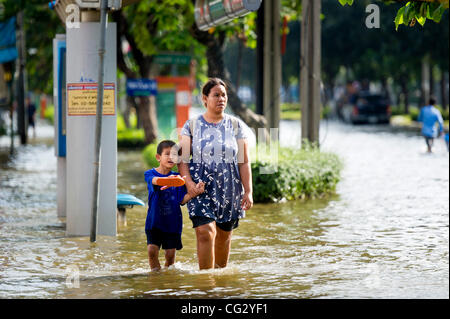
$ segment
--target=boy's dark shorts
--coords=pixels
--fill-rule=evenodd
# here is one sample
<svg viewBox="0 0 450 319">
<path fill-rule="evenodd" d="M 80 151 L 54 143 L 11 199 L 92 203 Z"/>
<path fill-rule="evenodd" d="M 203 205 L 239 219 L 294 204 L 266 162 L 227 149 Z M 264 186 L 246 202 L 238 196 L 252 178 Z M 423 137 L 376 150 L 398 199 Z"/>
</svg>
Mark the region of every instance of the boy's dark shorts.
<svg viewBox="0 0 450 319">
<path fill-rule="evenodd" d="M 168 249 L 174 249 L 179 250 L 183 248 L 181 238 L 181 234 L 177 233 L 169 233 L 161 231 L 157 228 L 154 228 L 150 230 L 145 230 L 147 237 L 147 245 L 151 244 L 159 247 L 165 250 Z"/>
<path fill-rule="evenodd" d="M 222 223 L 218 223 L 216 222 L 216 226 L 222 230 L 225 231 L 231 231 L 239 226 L 239 219 L 235 219 L 228 222 Z M 195 228 L 202 225 L 210 223 L 215 221 L 213 218 L 210 218 L 202 216 L 194 216 L 190 218 L 193 224 L 193 228 Z"/>
</svg>

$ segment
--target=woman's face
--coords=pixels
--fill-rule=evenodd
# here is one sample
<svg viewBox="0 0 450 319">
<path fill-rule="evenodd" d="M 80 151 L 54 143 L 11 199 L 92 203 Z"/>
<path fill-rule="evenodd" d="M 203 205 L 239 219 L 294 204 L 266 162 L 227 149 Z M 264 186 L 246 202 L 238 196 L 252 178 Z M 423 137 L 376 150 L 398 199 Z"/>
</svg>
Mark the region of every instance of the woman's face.
<svg viewBox="0 0 450 319">
<path fill-rule="evenodd" d="M 226 90 L 224 86 L 220 85 L 215 85 L 211 90 L 208 96 L 203 95 L 203 102 L 206 108 L 216 114 L 223 113 L 227 105 L 227 101 L 228 99 Z"/>
</svg>

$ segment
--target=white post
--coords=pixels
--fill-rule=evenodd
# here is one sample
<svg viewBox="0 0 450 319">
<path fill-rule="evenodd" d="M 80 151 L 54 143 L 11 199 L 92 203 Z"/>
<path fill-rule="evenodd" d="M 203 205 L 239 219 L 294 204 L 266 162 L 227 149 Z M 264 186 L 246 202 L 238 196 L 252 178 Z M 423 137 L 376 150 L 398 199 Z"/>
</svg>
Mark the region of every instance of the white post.
<svg viewBox="0 0 450 319">
<path fill-rule="evenodd" d="M 67 28 L 67 163 L 67 228 L 66 232 L 68 236 L 89 236 L 91 228 L 91 204 L 93 200 L 92 186 L 94 182 L 94 173 L 93 164 L 95 160 L 94 152 L 96 117 L 96 89 L 89 88 L 89 84 L 97 85 L 98 71 L 98 55 L 100 32 L 100 22 L 80 22 L 80 28 Z M 115 236 L 117 232 L 116 210 L 117 176 L 117 161 L 116 102 L 117 98 L 116 89 L 116 25 L 108 22 L 106 30 L 106 53 L 104 58 L 105 68 L 104 80 L 105 86 L 101 139 L 101 151 L 100 160 L 101 170 L 99 178 L 98 235 L 106 235 Z"/>
<path fill-rule="evenodd" d="M 66 120 L 65 83 L 59 83 L 58 79 L 61 81 L 59 71 L 60 63 L 64 63 L 64 60 L 59 59 L 59 52 L 61 47 L 65 47 L 66 36 L 63 34 L 57 34 L 53 42 L 53 81 L 54 85 L 53 92 L 54 118 L 55 154 L 57 158 L 57 217 L 66 217 L 66 160 L 63 137 L 66 133 L 66 126 L 64 125 Z M 63 85 L 61 92 L 60 90 L 59 85 Z"/>
</svg>

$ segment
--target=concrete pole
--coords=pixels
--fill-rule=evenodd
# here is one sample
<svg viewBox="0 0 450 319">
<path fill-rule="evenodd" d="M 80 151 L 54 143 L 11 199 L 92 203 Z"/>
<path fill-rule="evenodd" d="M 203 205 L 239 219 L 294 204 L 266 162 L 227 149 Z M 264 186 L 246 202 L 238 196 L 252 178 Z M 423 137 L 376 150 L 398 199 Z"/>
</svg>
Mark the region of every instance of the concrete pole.
<svg viewBox="0 0 450 319">
<path fill-rule="evenodd" d="M 94 169 L 92 164 L 96 162 L 94 154 L 95 140 L 96 116 L 92 114 L 75 114 L 71 112 L 76 106 L 69 95 L 74 93 L 69 91 L 69 85 L 83 87 L 90 84 L 95 84 L 98 78 L 99 62 L 98 54 L 100 33 L 100 22 L 80 22 L 80 28 L 67 28 L 67 82 L 68 86 L 67 97 L 68 105 L 67 122 L 67 189 L 66 207 L 67 217 L 66 222 L 67 228 L 65 233 L 69 236 L 89 236 L 91 232 L 92 208 L 92 203 L 95 197 L 93 193 L 94 175 Z M 117 113 L 116 102 L 117 95 L 114 91 L 114 114 L 103 115 L 101 133 L 101 146 L 99 160 L 101 167 L 99 174 L 99 190 L 97 235 L 104 235 L 115 236 L 117 232 L 117 219 L 116 215 L 117 203 L 117 140 L 116 117 Z M 104 82 L 116 84 L 116 23 L 108 23 L 106 30 L 105 70 Z"/>
<path fill-rule="evenodd" d="M 107 0 L 101 0 L 100 33 L 100 40 L 98 54 L 99 54 L 98 77 L 96 117 L 95 137 L 94 162 L 94 173 L 93 192 L 91 218 L 91 223 L 90 242 L 96 242 L 98 217 L 97 213 L 99 204 L 99 185 L 100 163 L 101 136 L 102 128 L 103 108 L 104 86 L 104 66 L 105 44 L 105 38 L 107 18 L 108 15 L 107 10 Z"/>
<path fill-rule="evenodd" d="M 321 73 L 321 24 L 320 20 L 321 6 L 321 0 L 303 0 L 302 5 L 301 42 L 300 73 L 300 86 L 302 117 L 301 121 L 302 143 L 305 139 L 311 142 L 319 142 L 319 130 L 321 106 L 320 93 Z"/>
<path fill-rule="evenodd" d="M 257 62 L 258 68 L 257 91 L 257 113 L 261 113 L 267 118 L 267 129 L 279 127 L 280 115 L 280 96 L 279 92 L 281 84 L 281 46 L 280 23 L 280 0 L 274 0 L 270 1 L 263 1 L 262 5 L 258 13 L 258 54 Z"/>
</svg>

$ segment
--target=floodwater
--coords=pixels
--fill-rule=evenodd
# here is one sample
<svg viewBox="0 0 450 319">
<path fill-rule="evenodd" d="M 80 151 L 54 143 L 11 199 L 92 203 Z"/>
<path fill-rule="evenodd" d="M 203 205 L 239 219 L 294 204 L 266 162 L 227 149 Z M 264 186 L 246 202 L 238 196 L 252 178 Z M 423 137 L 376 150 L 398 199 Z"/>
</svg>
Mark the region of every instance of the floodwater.
<svg viewBox="0 0 450 319">
<path fill-rule="evenodd" d="M 97 243 L 90 243 L 88 237 L 65 237 L 65 220 L 56 217 L 56 160 L 52 143 L 53 129 L 40 125 L 37 132 L 39 137 L 26 146 L 18 146 L 13 157 L 8 156 L 9 138 L 0 137 L 0 298 L 449 298 L 449 156 L 443 142 L 437 141 L 434 155 L 425 154 L 425 143 L 418 133 L 397 131 L 387 126 L 351 126 L 333 122 L 323 122 L 321 128 L 321 142 L 323 150 L 336 152 L 346 164 L 336 194 L 324 199 L 273 204 L 256 204 L 234 233 L 229 266 L 225 269 L 199 271 L 197 267 L 195 234 L 184 209 L 183 249 L 177 253 L 176 265 L 156 273 L 149 273 L 144 229 L 146 209 L 138 206 L 127 210 L 127 225 L 119 224 L 117 237 L 99 236 Z M 118 158 L 118 192 L 133 194 L 145 201 L 147 195 L 143 175 L 146 168 L 138 151 L 120 151 Z M 300 139 L 300 122 L 283 122 L 280 134 L 282 145 L 298 147 Z"/>
</svg>

